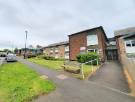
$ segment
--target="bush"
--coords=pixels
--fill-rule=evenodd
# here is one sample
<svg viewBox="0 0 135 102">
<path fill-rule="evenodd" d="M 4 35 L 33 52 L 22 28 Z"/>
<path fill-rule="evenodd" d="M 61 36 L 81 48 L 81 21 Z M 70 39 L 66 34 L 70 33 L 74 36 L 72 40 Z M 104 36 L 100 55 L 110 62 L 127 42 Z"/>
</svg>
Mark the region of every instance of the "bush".
<svg viewBox="0 0 135 102">
<path fill-rule="evenodd" d="M 52 56 L 50 56 L 43 54 L 45 55 L 40 55 L 37 57 L 42 59 L 49 60 L 58 60 L 63 61 L 65 59 L 60 58 L 56 58 Z"/>
<path fill-rule="evenodd" d="M 93 52 L 88 52 L 90 53 L 83 54 L 79 54 L 77 57 L 77 61 L 81 63 L 83 63 L 96 59 L 98 59 L 98 63 L 99 61 L 99 55 L 97 53 Z M 91 64 L 96 65 L 97 63 L 97 61 L 93 61 L 93 63 Z M 90 64 L 92 63 L 87 63 Z"/>
<path fill-rule="evenodd" d="M 32 58 L 37 56 L 33 54 L 29 54 L 28 53 L 27 58 Z"/>
<path fill-rule="evenodd" d="M 55 60 L 55 57 L 50 56 L 46 55 L 41 55 L 40 58 L 47 60 Z"/>
</svg>

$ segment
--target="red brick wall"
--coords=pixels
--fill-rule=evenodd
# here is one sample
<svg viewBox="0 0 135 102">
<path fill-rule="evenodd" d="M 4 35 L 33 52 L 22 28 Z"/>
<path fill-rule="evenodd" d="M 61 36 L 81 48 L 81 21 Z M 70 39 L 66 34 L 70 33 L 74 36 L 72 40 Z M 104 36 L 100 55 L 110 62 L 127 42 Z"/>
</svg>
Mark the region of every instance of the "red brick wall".
<svg viewBox="0 0 135 102">
<path fill-rule="evenodd" d="M 100 29 L 97 30 L 98 40 L 98 46 L 100 50 L 101 48 L 101 51 L 99 51 L 100 56 L 103 61 L 106 59 L 106 50 L 105 52 L 106 48 L 106 41 L 105 36 L 102 30 Z"/>
<path fill-rule="evenodd" d="M 125 45 L 124 41 L 122 37 L 117 37 L 116 40 L 116 42 L 118 50 L 119 60 L 121 63 L 123 67 L 124 71 L 127 71 L 129 75 L 130 76 L 132 81 L 131 82 L 130 84 L 133 85 L 135 85 L 135 60 L 133 59 L 129 59 L 126 55 Z M 135 93 L 135 88 L 133 87 L 134 88 L 130 87 L 132 88 L 132 92 Z"/>
<path fill-rule="evenodd" d="M 76 56 L 80 53 L 80 47 L 86 47 L 87 43 L 87 38 L 86 40 L 87 33 L 80 33 L 82 34 L 77 34 L 69 36 L 69 43 L 70 55 L 69 53 L 70 60 L 76 60 Z"/>
<path fill-rule="evenodd" d="M 122 64 L 122 56 L 126 57 L 126 54 L 124 41 L 121 37 L 117 37 L 116 40 L 116 41 L 118 52 L 119 57 L 118 55 L 119 59 L 119 60 Z"/>
<path fill-rule="evenodd" d="M 65 45 L 62 45 L 58 47 L 58 53 L 59 55 L 58 54 L 59 58 L 65 58 Z"/>
<path fill-rule="evenodd" d="M 69 36 L 69 41 L 70 55 L 70 60 L 76 60 L 76 56 L 80 53 L 80 47 L 86 47 L 87 49 L 87 36 L 88 32 L 83 32 L 83 33 L 72 35 Z M 105 60 L 106 56 L 105 52 L 106 46 L 106 42 L 105 38 L 104 33 L 101 29 L 97 29 L 93 31 L 98 35 L 98 49 L 101 49 L 99 54 L 100 54 L 101 59 L 104 60 Z"/>
</svg>

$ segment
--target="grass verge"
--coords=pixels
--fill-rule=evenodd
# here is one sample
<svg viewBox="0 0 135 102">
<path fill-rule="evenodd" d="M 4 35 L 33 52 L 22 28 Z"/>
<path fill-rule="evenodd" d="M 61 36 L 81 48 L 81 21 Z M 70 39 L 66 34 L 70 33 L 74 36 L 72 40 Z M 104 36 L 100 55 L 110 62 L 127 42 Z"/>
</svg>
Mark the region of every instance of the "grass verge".
<svg viewBox="0 0 135 102">
<path fill-rule="evenodd" d="M 28 61 L 30 61 L 34 63 L 38 64 L 51 69 L 59 70 L 63 70 L 61 66 L 64 64 L 64 61 L 59 61 L 51 60 L 47 60 L 35 57 L 36 58 L 29 58 Z M 92 69 L 91 65 L 84 65 L 84 75 L 86 79 L 90 74 L 91 72 L 92 74 Z M 77 78 L 82 79 L 82 75 L 78 74 L 73 74 L 73 76 L 75 76 Z M 100 66 L 93 66 L 94 70 L 95 69 Z"/>
<path fill-rule="evenodd" d="M 37 58 L 29 58 L 28 60 L 32 62 L 43 66 L 48 68 L 58 70 L 62 70 L 62 67 L 61 66 L 63 65 L 64 61 L 51 60 L 47 60 L 39 58 L 35 57 Z"/>
<path fill-rule="evenodd" d="M 8 63 L 1 66 L 0 67 L 0 102 L 21 102 L 28 101 L 37 96 L 42 94 L 46 94 L 54 90 L 55 88 L 55 84 L 48 80 L 45 80 L 41 79 L 39 75 L 34 71 L 30 69 L 25 65 L 22 64 L 18 62 L 14 62 L 16 63 Z"/>
</svg>

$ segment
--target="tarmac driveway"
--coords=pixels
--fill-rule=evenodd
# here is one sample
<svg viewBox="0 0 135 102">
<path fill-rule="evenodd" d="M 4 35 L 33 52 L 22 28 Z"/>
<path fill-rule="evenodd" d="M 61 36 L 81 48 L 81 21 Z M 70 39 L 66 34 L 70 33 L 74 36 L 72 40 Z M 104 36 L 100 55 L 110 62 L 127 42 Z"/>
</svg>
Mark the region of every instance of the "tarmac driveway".
<svg viewBox="0 0 135 102">
<path fill-rule="evenodd" d="M 112 62 L 112 61 L 108 62 L 104 62 L 106 63 L 93 75 L 89 78 L 89 82 L 90 81 L 97 83 L 97 84 L 105 86 L 119 90 L 127 93 L 130 92 L 129 87 L 128 89 L 128 85 L 124 74 L 123 71 L 122 67 L 120 63 L 115 61 Z"/>
</svg>

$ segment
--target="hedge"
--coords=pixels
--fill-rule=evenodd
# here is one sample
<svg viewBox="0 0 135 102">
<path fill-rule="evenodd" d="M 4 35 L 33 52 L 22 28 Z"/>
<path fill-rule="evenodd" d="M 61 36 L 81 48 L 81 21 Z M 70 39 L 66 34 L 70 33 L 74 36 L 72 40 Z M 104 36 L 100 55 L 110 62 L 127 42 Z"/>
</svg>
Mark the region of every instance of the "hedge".
<svg viewBox="0 0 135 102">
<path fill-rule="evenodd" d="M 88 52 L 90 53 L 83 54 L 79 54 L 77 57 L 77 61 L 81 63 L 83 63 L 96 59 L 97 59 L 99 63 L 99 55 L 97 53 L 93 52 Z M 93 61 L 93 65 L 96 65 L 97 63 L 97 61 L 95 61 L 97 60 Z M 90 64 L 92 63 L 87 63 Z"/>
<path fill-rule="evenodd" d="M 56 58 L 52 56 L 47 55 L 43 54 L 45 55 L 40 55 L 36 57 L 47 60 L 65 60 L 61 58 Z"/>
</svg>

